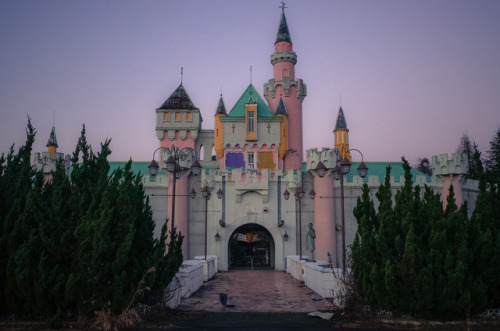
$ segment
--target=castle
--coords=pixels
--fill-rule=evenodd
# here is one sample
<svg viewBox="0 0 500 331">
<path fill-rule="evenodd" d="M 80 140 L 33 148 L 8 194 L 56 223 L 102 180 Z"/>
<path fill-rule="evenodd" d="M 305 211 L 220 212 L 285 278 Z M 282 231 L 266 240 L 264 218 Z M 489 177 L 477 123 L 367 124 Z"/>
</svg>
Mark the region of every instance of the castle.
<svg viewBox="0 0 500 331">
<path fill-rule="evenodd" d="M 342 267 L 342 233 L 347 247 L 353 242 L 357 224 L 352 212 L 364 182 L 370 186 L 373 195 L 384 180 L 386 167 L 392 166 L 391 183 L 394 192 L 403 185 L 403 170 L 400 163 L 388 162 L 362 162 L 368 169 L 365 177 L 355 170 L 362 164 L 353 161 L 349 170 L 339 181 L 330 176 L 319 176 L 319 167 L 331 169 L 363 156 L 349 145 L 349 132 L 344 111 L 340 106 L 334 129 L 333 148 L 303 150 L 302 102 L 307 96 L 307 85 L 294 74 L 297 60 L 283 7 L 271 60 L 273 76 L 264 84 L 263 97 L 251 83 L 232 108 L 226 108 L 222 94 L 214 111 L 215 120 L 214 129 L 202 129 L 202 116 L 182 84 L 156 110 L 156 134 L 160 144 L 151 162 L 134 162 L 133 170 L 142 172 L 144 186 L 153 210 L 157 234 L 167 218 L 184 236 L 183 250 L 184 260 L 196 257 L 216 256 L 220 271 L 235 268 L 269 268 L 284 270 L 287 256 L 298 255 L 305 259 L 329 260 L 329 253 L 335 266 Z M 467 160 L 464 155 L 454 154 L 450 159 L 444 154 L 432 158 L 434 175 L 429 177 L 412 168 L 414 184 L 429 186 L 441 193 L 445 203 L 450 185 L 454 185 L 457 203 L 468 201 L 472 212 L 477 192 L 476 184 L 463 176 L 467 173 Z M 69 170 L 69 159 L 57 151 L 54 127 L 47 145 L 49 151 L 35 155 L 34 165 L 48 176 L 58 159 L 64 159 Z M 125 163 L 111 162 L 111 170 Z"/>
</svg>

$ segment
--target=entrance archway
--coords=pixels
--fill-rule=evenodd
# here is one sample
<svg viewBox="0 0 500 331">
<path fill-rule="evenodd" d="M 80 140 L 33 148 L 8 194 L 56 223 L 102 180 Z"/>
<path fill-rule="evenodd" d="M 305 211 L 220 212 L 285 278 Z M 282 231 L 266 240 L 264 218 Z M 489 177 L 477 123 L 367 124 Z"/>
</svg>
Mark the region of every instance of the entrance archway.
<svg viewBox="0 0 500 331">
<path fill-rule="evenodd" d="M 239 226 L 231 235 L 228 247 L 228 263 L 229 269 L 274 269 L 275 251 L 274 241 L 269 231 L 261 225 L 252 223 Z"/>
</svg>

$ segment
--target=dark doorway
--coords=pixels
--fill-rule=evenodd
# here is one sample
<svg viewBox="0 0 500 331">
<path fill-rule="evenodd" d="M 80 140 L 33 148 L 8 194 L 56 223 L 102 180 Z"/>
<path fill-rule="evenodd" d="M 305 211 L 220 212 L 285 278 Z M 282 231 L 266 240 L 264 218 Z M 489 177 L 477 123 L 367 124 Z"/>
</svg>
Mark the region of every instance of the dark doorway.
<svg viewBox="0 0 500 331">
<path fill-rule="evenodd" d="M 262 226 L 257 224 L 245 224 L 235 230 L 231 236 L 228 247 L 229 263 L 229 269 L 274 269 L 274 241 L 269 231 Z"/>
</svg>

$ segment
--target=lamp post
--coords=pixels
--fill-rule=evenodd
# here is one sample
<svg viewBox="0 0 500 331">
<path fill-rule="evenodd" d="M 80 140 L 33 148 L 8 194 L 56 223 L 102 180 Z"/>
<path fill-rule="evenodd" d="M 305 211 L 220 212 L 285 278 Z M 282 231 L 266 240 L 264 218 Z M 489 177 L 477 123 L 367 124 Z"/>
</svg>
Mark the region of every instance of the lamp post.
<svg viewBox="0 0 500 331">
<path fill-rule="evenodd" d="M 207 224 L 208 224 L 207 220 L 208 200 L 210 200 L 211 194 L 209 185 L 212 183 L 216 183 L 217 182 L 212 182 L 210 183 L 202 185 L 201 192 L 202 196 L 205 200 L 205 229 L 204 256 L 205 262 L 207 259 L 207 235 L 208 237 Z M 196 197 L 196 192 L 194 189 L 194 185 L 193 183 L 193 187 L 191 190 L 189 196 L 190 194 L 191 199 L 195 199 Z M 219 190 L 217 192 L 217 197 L 221 200 L 224 194 L 221 188 L 219 186 Z M 220 236 L 217 231 L 216 240 L 220 240 Z"/>
<path fill-rule="evenodd" d="M 302 199 L 303 199 L 305 195 L 305 191 L 299 186 L 296 191 L 294 195 L 297 202 L 299 206 L 299 259 L 302 260 L 302 235 L 301 216 L 301 211 Z M 290 192 L 286 189 L 283 194 L 285 200 L 288 200 L 290 196 Z M 313 188 L 309 193 L 310 199 L 314 199 L 316 194 Z M 288 237 L 286 234 L 286 239 L 287 241 Z"/>
<path fill-rule="evenodd" d="M 333 176 L 335 180 L 340 180 L 341 192 L 341 222 L 342 244 L 342 262 L 343 274 L 345 274 L 346 264 L 346 257 L 345 234 L 345 221 L 344 198 L 344 176 L 350 172 L 351 164 L 350 160 L 346 157 L 340 159 L 341 151 L 337 149 L 326 149 L 335 152 L 336 156 L 336 164 L 334 168 L 327 168 L 320 159 L 315 169 L 319 177 L 323 178 L 327 171 Z M 357 151 L 362 156 L 362 161 L 357 169 L 358 174 L 361 178 L 365 178 L 367 174 L 368 168 L 363 160 L 363 154 L 359 150 L 355 149 L 351 149 L 347 152 L 353 151 Z"/>
<path fill-rule="evenodd" d="M 173 144 L 170 149 L 165 147 L 160 147 L 155 150 L 153 154 L 153 158 L 148 167 L 151 176 L 156 176 L 158 172 L 159 168 L 158 164 L 155 160 L 155 154 L 158 150 L 163 149 L 170 151 L 170 155 L 165 163 L 165 169 L 171 174 L 173 178 L 172 199 L 172 209 L 171 232 L 173 232 L 175 221 L 175 213 L 176 183 L 176 179 L 179 179 L 181 176 L 183 171 L 191 169 L 192 173 L 196 176 L 200 174 L 201 170 L 201 166 L 198 160 L 197 161 L 195 150 L 189 147 L 186 147 L 182 149 L 178 149 Z M 195 158 L 190 167 L 182 167 L 179 163 L 181 156 L 182 152 L 187 150 L 194 154 Z"/>
</svg>

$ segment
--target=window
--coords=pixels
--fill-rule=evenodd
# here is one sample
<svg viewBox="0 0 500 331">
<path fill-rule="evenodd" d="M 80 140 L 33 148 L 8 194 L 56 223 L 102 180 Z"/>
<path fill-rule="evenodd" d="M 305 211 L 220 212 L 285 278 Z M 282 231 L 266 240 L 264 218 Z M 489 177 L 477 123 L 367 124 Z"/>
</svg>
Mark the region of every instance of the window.
<svg viewBox="0 0 500 331">
<path fill-rule="evenodd" d="M 187 121 L 191 121 L 192 119 L 192 113 L 191 112 L 187 112 L 186 115 L 186 119 Z"/>
<path fill-rule="evenodd" d="M 169 112 L 164 112 L 164 121 L 168 121 L 169 119 Z"/>
<path fill-rule="evenodd" d="M 249 140 L 257 140 L 257 132 L 258 128 L 257 127 L 257 105 L 255 104 L 247 104 L 245 105 L 246 109 L 246 139 Z"/>
<path fill-rule="evenodd" d="M 175 121 L 180 121 L 180 112 L 175 112 Z"/>
<path fill-rule="evenodd" d="M 255 166 L 255 153 L 251 152 L 252 153 L 248 153 L 248 157 L 247 168 L 249 169 L 253 169 L 255 168 L 254 164 Z"/>
<path fill-rule="evenodd" d="M 254 116 L 255 118 L 255 113 L 253 112 L 248 112 L 248 132 L 251 133 L 255 132 L 255 121 Z"/>
</svg>

